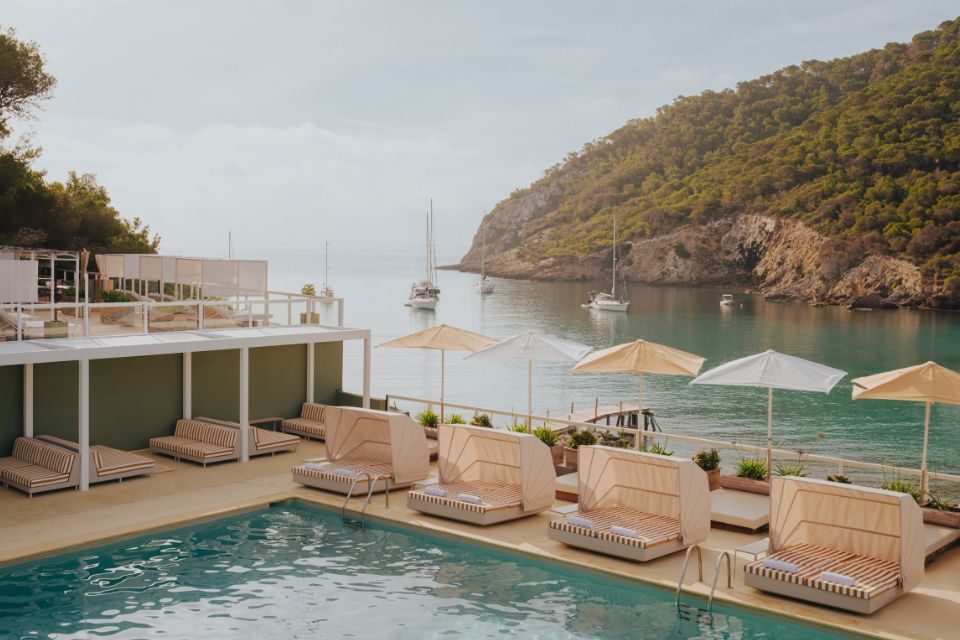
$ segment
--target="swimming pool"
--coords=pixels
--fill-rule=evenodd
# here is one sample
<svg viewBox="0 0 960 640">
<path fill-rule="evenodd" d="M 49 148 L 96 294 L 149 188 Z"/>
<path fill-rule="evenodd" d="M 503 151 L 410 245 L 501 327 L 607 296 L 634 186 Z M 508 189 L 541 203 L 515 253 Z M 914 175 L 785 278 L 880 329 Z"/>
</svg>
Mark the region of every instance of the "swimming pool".
<svg viewBox="0 0 960 640">
<path fill-rule="evenodd" d="M 502 637 L 543 638 L 738 638 L 815 639 L 850 637 L 750 611 L 715 605 L 712 618 L 689 604 L 677 612 L 670 592 L 404 528 L 369 522 L 364 530 L 343 524 L 337 512 L 296 503 L 291 503 L 0 569 L 0 638 L 91 638 L 269 638 L 273 639 L 353 637 L 360 638 Z M 688 603 L 704 605 L 691 596 L 683 597 Z"/>
</svg>

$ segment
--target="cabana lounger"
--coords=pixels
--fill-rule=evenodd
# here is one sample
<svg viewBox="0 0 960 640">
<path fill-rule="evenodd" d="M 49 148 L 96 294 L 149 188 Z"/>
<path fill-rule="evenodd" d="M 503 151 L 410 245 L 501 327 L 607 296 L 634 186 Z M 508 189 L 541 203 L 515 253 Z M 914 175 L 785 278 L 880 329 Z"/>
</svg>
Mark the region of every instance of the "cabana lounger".
<svg viewBox="0 0 960 640">
<path fill-rule="evenodd" d="M 627 559 L 644 562 L 672 553 L 706 539 L 709 533 L 711 506 L 707 476 L 692 460 L 603 446 L 585 446 L 579 448 L 579 474 L 578 479 L 579 513 L 550 522 L 548 537 L 568 545 Z"/>
<path fill-rule="evenodd" d="M 923 578 L 925 550 L 921 510 L 910 495 L 882 490 L 804 478 L 772 477 L 771 482 L 771 507 L 768 558 L 746 565 L 745 584 L 761 590 L 864 614 L 872 613 L 917 586 Z"/>
<path fill-rule="evenodd" d="M 231 427 L 193 420 L 181 419 L 176 422 L 175 435 L 151 438 L 149 444 L 151 451 L 173 457 L 178 460 L 184 459 L 203 464 L 205 466 L 210 463 L 239 459 L 239 430 Z"/>
<path fill-rule="evenodd" d="M 284 419 L 281 424 L 281 428 L 284 432 L 298 435 L 306 438 L 324 440 L 326 432 L 326 412 L 328 408 L 324 405 L 315 403 L 305 402 L 302 406 L 300 417 Z"/>
<path fill-rule="evenodd" d="M 155 469 L 155 462 L 151 458 L 133 453 L 101 445 L 91 445 L 89 449 L 90 471 L 90 482 L 94 483 L 152 474 Z M 79 446 L 76 442 L 49 435 L 40 435 L 38 439 L 75 453 L 79 452 Z"/>
<path fill-rule="evenodd" d="M 12 486 L 31 496 L 36 493 L 71 487 L 77 487 L 79 483 L 79 465 L 77 461 L 77 455 L 60 447 L 31 438 L 19 437 L 15 440 L 11 456 L 0 459 L 0 480 L 6 486 Z"/>
<path fill-rule="evenodd" d="M 371 478 L 383 477 L 374 481 L 373 492 L 380 492 L 388 488 L 404 487 L 427 478 L 429 471 L 429 453 L 423 428 L 407 416 L 399 413 L 344 407 L 326 407 L 325 414 L 327 423 L 326 440 L 327 461 L 320 463 L 309 462 L 293 468 L 293 480 L 301 484 L 346 495 L 355 480 L 359 488 L 355 492 L 367 494 Z"/>
<path fill-rule="evenodd" d="M 295 451 L 299 445 L 300 440 L 298 436 L 251 426 L 249 433 L 249 449 L 248 453 L 250 457 L 267 454 L 274 454 L 287 451 Z M 196 417 L 196 421 L 217 425 L 226 426 L 235 429 L 239 429 L 239 423 L 204 417 Z M 239 452 L 239 437 L 237 438 L 237 446 Z"/>
<path fill-rule="evenodd" d="M 495 430 L 490 428 L 440 424 L 438 434 L 440 483 L 410 491 L 408 495 L 408 507 L 424 513 L 484 526 L 532 515 L 550 508 L 554 501 L 554 486 L 556 479 L 549 448 L 533 435 Z"/>
</svg>

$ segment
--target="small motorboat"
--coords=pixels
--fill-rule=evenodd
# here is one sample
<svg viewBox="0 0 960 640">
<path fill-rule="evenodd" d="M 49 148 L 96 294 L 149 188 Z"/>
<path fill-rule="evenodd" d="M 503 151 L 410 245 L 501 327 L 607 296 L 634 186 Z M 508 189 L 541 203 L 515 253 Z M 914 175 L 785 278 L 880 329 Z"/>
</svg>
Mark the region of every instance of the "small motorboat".
<svg viewBox="0 0 960 640">
<path fill-rule="evenodd" d="M 723 306 L 732 306 L 734 303 L 734 297 L 730 294 L 723 294 L 721 298 L 720 304 Z"/>
</svg>

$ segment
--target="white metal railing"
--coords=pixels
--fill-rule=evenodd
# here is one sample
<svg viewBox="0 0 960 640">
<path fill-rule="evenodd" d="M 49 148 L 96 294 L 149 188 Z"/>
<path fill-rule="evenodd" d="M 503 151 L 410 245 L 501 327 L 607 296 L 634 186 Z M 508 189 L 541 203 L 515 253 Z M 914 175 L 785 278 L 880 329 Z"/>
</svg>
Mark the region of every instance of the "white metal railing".
<svg viewBox="0 0 960 640">
<path fill-rule="evenodd" d="M 666 432 L 644 431 L 641 422 L 639 427 L 599 424 L 546 415 L 532 415 L 531 422 L 548 424 L 554 427 L 558 425 L 564 430 L 582 429 L 630 434 L 635 438 L 640 438 L 687 443 L 702 448 L 712 448 L 737 451 L 741 455 L 746 454 L 758 457 L 766 452 L 766 447 L 759 444 L 752 445 L 736 441 L 728 441 Z M 892 469 L 901 476 L 921 476 L 921 471 L 917 469 L 811 453 L 775 448 L 771 450 L 773 456 L 782 459 L 796 460 L 803 463 L 817 463 L 836 468 L 838 474 L 843 475 L 847 467 L 888 474 Z M 444 401 L 442 409 L 457 409 L 478 414 L 507 417 L 511 422 L 518 420 L 525 421 L 527 416 L 521 412 Z M 386 398 L 386 405 L 396 401 L 413 403 L 430 408 L 441 405 L 440 400 L 390 394 Z M 931 470 L 927 476 L 933 481 L 960 483 L 960 476 Z"/>
<path fill-rule="evenodd" d="M 336 326 L 342 327 L 344 323 L 344 298 L 327 298 L 280 291 L 267 291 L 267 298 L 242 298 L 223 300 L 145 300 L 122 302 L 74 302 L 7 304 L 0 305 L 0 338 L 20 340 L 54 337 L 87 337 L 183 330 L 199 330 L 221 326 L 265 326 L 324 325 L 333 312 L 329 307 L 336 304 Z M 115 322 L 103 322 L 103 313 L 109 309 L 127 311 Z M 171 317 L 164 320 L 154 317 L 165 312 Z M 65 321 L 66 327 L 51 324 L 54 320 Z M 98 322 L 91 322 L 91 315 L 98 316 Z"/>
</svg>

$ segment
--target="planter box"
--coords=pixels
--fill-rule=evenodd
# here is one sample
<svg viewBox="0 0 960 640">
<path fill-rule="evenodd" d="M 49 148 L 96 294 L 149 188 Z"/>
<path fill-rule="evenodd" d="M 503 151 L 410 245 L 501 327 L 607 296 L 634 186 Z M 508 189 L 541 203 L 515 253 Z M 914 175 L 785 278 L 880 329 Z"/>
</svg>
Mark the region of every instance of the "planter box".
<svg viewBox="0 0 960 640">
<path fill-rule="evenodd" d="M 551 454 L 554 467 L 562 466 L 564 463 L 564 457 L 565 457 L 563 445 L 557 444 L 550 447 Z"/>
<path fill-rule="evenodd" d="M 69 326 L 67 322 L 63 321 L 46 321 L 43 323 L 44 327 L 44 338 L 69 338 Z"/>
<path fill-rule="evenodd" d="M 951 528 L 960 529 L 960 512 L 947 511 L 929 508 L 922 508 L 923 517 L 923 521 L 928 524 L 942 526 Z"/>
<path fill-rule="evenodd" d="M 578 471 L 578 454 L 577 449 L 565 446 L 563 447 L 565 466 L 573 471 Z"/>
<path fill-rule="evenodd" d="M 311 313 L 308 321 L 307 316 L 309 315 L 305 312 L 300 312 L 300 325 L 308 324 L 312 324 L 316 325 L 320 324 L 320 313 Z"/>
<path fill-rule="evenodd" d="M 709 490 L 714 491 L 720 488 L 720 479 L 721 475 L 720 469 L 715 469 L 707 472 Z"/>
<path fill-rule="evenodd" d="M 724 488 L 765 495 L 769 495 L 770 490 L 769 483 L 736 476 L 721 475 L 719 481 L 720 486 Z"/>
</svg>

